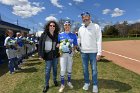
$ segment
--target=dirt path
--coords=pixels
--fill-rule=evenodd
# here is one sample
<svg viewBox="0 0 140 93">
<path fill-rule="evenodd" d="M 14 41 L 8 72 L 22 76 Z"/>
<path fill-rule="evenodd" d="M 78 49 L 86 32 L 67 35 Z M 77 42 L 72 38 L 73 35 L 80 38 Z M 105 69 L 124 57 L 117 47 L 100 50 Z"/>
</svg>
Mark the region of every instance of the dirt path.
<svg viewBox="0 0 140 93">
<path fill-rule="evenodd" d="M 140 40 L 129 40 L 127 41 L 115 41 L 107 42 L 103 42 L 103 56 L 105 56 L 105 58 L 111 60 L 116 64 L 132 71 L 138 74 L 140 74 Z"/>
</svg>

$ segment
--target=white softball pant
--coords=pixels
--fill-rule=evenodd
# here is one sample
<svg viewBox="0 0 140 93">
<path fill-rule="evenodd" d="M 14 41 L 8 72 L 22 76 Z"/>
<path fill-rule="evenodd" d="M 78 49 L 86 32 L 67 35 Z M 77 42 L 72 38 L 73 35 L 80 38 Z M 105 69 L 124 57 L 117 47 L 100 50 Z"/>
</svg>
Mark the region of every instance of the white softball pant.
<svg viewBox="0 0 140 93">
<path fill-rule="evenodd" d="M 72 54 L 67 53 L 63 53 L 61 57 L 60 58 L 60 70 L 61 68 L 60 75 L 63 76 L 64 76 L 67 70 L 67 73 L 71 73 L 72 71 L 72 67 L 73 61 L 72 56 L 73 58 Z"/>
</svg>

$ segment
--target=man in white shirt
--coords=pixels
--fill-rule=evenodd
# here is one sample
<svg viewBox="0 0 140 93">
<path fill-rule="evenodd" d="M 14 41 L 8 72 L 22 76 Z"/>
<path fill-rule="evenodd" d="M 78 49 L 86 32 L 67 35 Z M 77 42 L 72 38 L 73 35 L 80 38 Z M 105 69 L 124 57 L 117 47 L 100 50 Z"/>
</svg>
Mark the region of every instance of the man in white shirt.
<svg viewBox="0 0 140 93">
<path fill-rule="evenodd" d="M 93 93 L 98 93 L 98 88 L 97 71 L 97 60 L 99 60 L 101 56 L 101 50 L 102 36 L 101 29 L 98 24 L 92 23 L 90 13 L 86 12 L 82 13 L 81 15 L 83 23 L 82 25 L 79 29 L 78 34 L 78 40 L 81 51 L 82 62 L 83 64 L 83 69 L 85 84 L 83 87 L 84 90 L 88 90 L 90 84 L 89 75 L 88 67 L 89 61 L 92 69 L 92 75 L 93 89 Z"/>
</svg>

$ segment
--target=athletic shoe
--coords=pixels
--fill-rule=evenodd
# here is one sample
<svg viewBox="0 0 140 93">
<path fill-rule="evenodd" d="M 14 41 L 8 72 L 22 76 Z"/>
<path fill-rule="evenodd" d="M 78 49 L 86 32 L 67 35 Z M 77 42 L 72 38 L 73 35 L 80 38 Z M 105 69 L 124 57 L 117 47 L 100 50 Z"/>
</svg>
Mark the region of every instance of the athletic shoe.
<svg viewBox="0 0 140 93">
<path fill-rule="evenodd" d="M 99 86 L 95 85 L 93 87 L 93 93 L 98 93 L 98 87 Z"/>
<path fill-rule="evenodd" d="M 71 82 L 68 82 L 67 84 L 72 90 L 73 88 L 73 86 Z"/>
<path fill-rule="evenodd" d="M 64 85 L 61 85 L 59 91 L 61 93 L 62 93 L 65 87 Z"/>
<path fill-rule="evenodd" d="M 45 93 L 49 90 L 49 86 L 45 86 L 43 90 L 43 93 Z"/>
<path fill-rule="evenodd" d="M 83 90 L 88 90 L 90 85 L 90 83 L 85 83 L 83 87 Z"/>
</svg>

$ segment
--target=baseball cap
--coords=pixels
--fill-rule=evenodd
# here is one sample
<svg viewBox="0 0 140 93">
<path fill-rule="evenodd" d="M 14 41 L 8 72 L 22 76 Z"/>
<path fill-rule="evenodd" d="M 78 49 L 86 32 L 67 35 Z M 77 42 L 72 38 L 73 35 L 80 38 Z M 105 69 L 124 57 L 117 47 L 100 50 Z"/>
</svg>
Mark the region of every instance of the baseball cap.
<svg viewBox="0 0 140 93">
<path fill-rule="evenodd" d="M 65 20 L 64 25 L 69 24 L 67 25 L 71 25 L 70 21 L 66 21 Z"/>
</svg>

